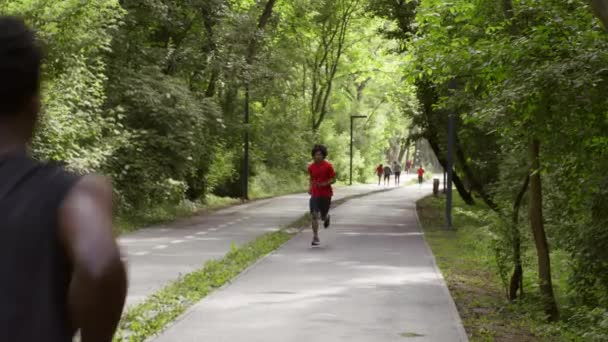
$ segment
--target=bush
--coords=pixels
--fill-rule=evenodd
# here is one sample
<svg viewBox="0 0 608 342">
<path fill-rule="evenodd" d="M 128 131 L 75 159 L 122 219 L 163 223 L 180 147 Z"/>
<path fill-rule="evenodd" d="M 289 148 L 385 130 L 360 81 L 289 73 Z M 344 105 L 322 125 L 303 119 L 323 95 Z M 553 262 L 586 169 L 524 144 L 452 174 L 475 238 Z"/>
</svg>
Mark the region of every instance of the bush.
<svg viewBox="0 0 608 342">
<path fill-rule="evenodd" d="M 250 194 L 252 198 L 260 198 L 278 195 L 288 193 L 302 192 L 307 190 L 308 182 L 305 171 L 299 172 L 294 172 L 290 170 L 269 170 L 262 166 L 257 166 L 257 174 L 252 178 L 251 183 Z"/>
<path fill-rule="evenodd" d="M 191 178 L 203 179 L 208 171 L 208 166 L 212 150 L 207 146 L 210 137 L 209 130 L 214 127 L 205 123 L 217 113 L 213 104 L 197 98 L 180 80 L 164 75 L 156 69 L 146 69 L 136 73 L 124 72 L 114 79 L 110 87 L 110 102 L 120 106 L 126 114 L 123 123 L 130 132 L 132 139 L 117 150 L 107 170 L 112 174 L 126 201 L 137 207 L 147 206 L 167 201 L 166 190 L 172 180 L 182 183 Z M 169 191 L 174 197 L 173 190 Z"/>
</svg>

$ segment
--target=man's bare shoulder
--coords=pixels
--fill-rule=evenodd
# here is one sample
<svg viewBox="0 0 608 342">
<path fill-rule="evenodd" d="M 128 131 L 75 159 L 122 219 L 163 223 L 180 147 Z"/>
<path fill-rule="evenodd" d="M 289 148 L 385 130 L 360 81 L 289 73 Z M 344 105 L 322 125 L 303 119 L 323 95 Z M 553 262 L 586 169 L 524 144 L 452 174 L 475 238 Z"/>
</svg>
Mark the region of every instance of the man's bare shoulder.
<svg viewBox="0 0 608 342">
<path fill-rule="evenodd" d="M 106 206 L 111 205 L 112 199 L 112 186 L 110 180 L 106 177 L 98 175 L 84 175 L 78 180 L 67 195 L 63 203 L 62 210 L 70 210 L 76 207 L 82 207 L 80 204 L 87 202 L 90 203 L 91 201 L 99 205 Z"/>
<path fill-rule="evenodd" d="M 76 191 L 83 191 L 90 192 L 98 194 L 110 194 L 111 196 L 112 186 L 110 181 L 107 177 L 99 175 L 86 175 L 81 177 L 79 181 L 75 184 L 74 189 Z"/>
</svg>

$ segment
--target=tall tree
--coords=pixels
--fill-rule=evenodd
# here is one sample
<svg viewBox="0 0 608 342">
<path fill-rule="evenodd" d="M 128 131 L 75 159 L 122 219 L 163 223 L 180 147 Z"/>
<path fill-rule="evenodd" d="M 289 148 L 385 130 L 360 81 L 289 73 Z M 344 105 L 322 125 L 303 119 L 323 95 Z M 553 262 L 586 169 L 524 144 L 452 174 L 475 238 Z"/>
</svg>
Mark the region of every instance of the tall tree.
<svg viewBox="0 0 608 342">
<path fill-rule="evenodd" d="M 244 148 L 243 169 L 241 177 L 242 183 L 242 197 L 245 201 L 249 199 L 250 153 L 250 130 L 249 126 L 250 120 L 250 81 L 247 74 L 245 82 L 245 102 L 244 106 L 245 110 L 244 117 L 245 130 L 244 143 Z M 255 60 L 259 37 L 263 32 L 271 17 L 276 0 L 268 0 L 265 5 L 262 13 L 259 17 L 256 30 L 250 39 L 247 49 L 246 61 L 248 70 L 252 67 Z"/>
<path fill-rule="evenodd" d="M 549 248 L 544 226 L 541 178 L 540 149 L 540 142 L 536 139 L 532 139 L 529 146 L 529 157 L 531 161 L 530 180 L 530 223 L 532 230 L 536 247 L 538 260 L 538 272 L 540 285 L 540 289 L 545 312 L 551 321 L 556 321 L 559 317 L 559 313 L 553 290 L 551 274 L 551 266 Z"/>
<path fill-rule="evenodd" d="M 524 182 L 514 201 L 511 224 L 511 228 L 513 255 L 512 253 L 514 267 L 509 286 L 509 299 L 512 301 L 516 299 L 518 291 L 522 296 L 524 291 L 523 286 L 523 268 L 521 248 L 522 241 L 519 226 L 520 209 L 525 195 L 528 190 L 530 179 L 529 173 L 525 178 Z"/>
<path fill-rule="evenodd" d="M 314 53 L 307 59 L 307 67 L 311 74 L 311 85 L 310 108 L 312 129 L 315 133 L 324 121 L 328 112 L 328 107 L 333 88 L 334 82 L 346 45 L 347 36 L 355 13 L 359 8 L 361 0 L 324 0 L 315 21 L 319 28 L 318 32 L 312 47 Z"/>
</svg>

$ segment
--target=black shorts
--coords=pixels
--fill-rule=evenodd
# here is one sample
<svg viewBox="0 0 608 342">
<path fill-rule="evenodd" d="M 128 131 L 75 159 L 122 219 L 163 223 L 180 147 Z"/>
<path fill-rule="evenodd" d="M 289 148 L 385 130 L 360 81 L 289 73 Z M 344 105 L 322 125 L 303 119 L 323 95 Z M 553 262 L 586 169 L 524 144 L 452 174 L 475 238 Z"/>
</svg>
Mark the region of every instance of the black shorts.
<svg viewBox="0 0 608 342">
<path fill-rule="evenodd" d="M 384 177 L 385 181 L 386 179 L 390 179 L 391 174 L 390 176 L 390 174 L 388 174 L 384 175 Z"/>
<path fill-rule="evenodd" d="M 309 206 L 310 204 L 310 210 L 311 214 L 320 213 L 321 217 L 325 218 L 327 215 L 329 211 L 331 204 L 331 197 L 318 197 L 314 196 L 310 198 Z"/>
<path fill-rule="evenodd" d="M 402 172 L 395 172 L 395 176 L 398 177 L 400 177 L 401 173 Z"/>
</svg>

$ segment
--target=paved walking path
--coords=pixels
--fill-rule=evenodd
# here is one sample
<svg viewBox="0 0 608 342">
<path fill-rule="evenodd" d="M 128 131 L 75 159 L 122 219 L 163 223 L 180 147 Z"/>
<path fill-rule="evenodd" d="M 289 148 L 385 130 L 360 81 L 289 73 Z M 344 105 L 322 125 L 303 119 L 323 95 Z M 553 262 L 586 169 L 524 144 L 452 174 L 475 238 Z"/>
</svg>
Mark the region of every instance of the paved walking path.
<svg viewBox="0 0 608 342">
<path fill-rule="evenodd" d="M 251 241 L 261 234 L 278 229 L 300 218 L 308 209 L 308 194 L 297 194 L 268 199 L 230 207 L 210 214 L 205 214 L 164 226 L 158 226 L 122 236 L 119 240 L 129 268 L 129 294 L 127 300 L 127 306 L 139 303 L 171 281 L 176 279 L 182 274 L 189 273 L 201 267 L 206 261 L 224 256 L 234 244 L 240 245 Z M 357 186 L 337 188 L 334 199 L 338 200 L 350 196 L 364 194 L 383 189 L 376 185 L 357 185 Z"/>
<path fill-rule="evenodd" d="M 332 228 L 321 232 L 321 248 L 309 248 L 312 233 L 308 229 L 295 237 L 279 250 L 252 267 L 229 285 L 198 303 L 154 342 L 196 342 L 200 341 L 221 342 L 277 342 L 342 341 L 355 342 L 430 341 L 447 342 L 468 340 L 452 299 L 421 233 L 415 214 L 415 201 L 431 191 L 429 183 L 422 187 L 416 185 L 349 201 L 334 210 Z"/>
</svg>

